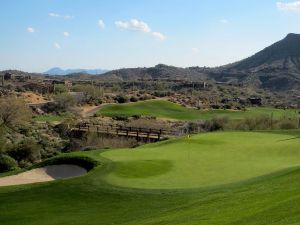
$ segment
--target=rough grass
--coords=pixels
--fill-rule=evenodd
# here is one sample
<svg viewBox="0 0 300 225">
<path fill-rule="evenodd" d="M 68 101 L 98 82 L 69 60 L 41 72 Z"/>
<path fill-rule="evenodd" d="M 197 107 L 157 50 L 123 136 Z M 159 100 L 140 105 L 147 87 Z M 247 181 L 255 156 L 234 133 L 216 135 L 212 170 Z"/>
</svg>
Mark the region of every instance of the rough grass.
<svg viewBox="0 0 300 225">
<path fill-rule="evenodd" d="M 241 119 L 247 117 L 252 117 L 260 115 L 272 115 L 274 119 L 279 118 L 286 116 L 297 116 L 297 110 L 285 110 L 263 107 L 255 107 L 246 109 L 246 111 L 219 110 L 198 110 L 184 107 L 174 103 L 168 101 L 160 100 L 152 100 L 148 101 L 141 102 L 124 104 L 110 105 L 105 106 L 97 112 L 97 116 L 105 116 L 109 117 L 120 116 L 131 116 L 135 115 L 152 116 L 160 118 L 174 119 L 179 120 L 207 120 L 211 119 L 215 117 L 221 117 L 226 116 L 232 119 Z"/>
<path fill-rule="evenodd" d="M 275 173 L 245 181 L 239 181 L 234 184 L 222 185 L 217 185 L 212 188 L 204 188 L 189 190 L 156 190 L 125 188 L 120 188 L 107 184 L 103 179 L 117 169 L 115 163 L 102 157 L 100 151 L 74 153 L 70 155 L 89 157 L 100 162 L 99 166 L 85 176 L 64 180 L 40 184 L 0 188 L 0 217 L 1 225 L 13 225 L 17 224 L 28 225 L 110 225 L 114 224 L 121 225 L 215 225 L 238 225 L 242 224 L 253 225 L 295 225 L 300 223 L 300 167 L 294 167 L 283 169 Z M 290 155 L 294 153 L 296 159 L 299 149 L 299 131 L 294 131 L 289 133 L 263 134 L 268 136 L 267 142 L 280 140 L 288 144 L 282 146 L 281 150 L 275 149 L 276 154 L 272 154 L 280 158 L 285 162 L 290 161 Z M 212 147 L 206 151 L 213 153 L 216 147 L 224 144 L 222 139 L 217 141 L 213 136 L 218 134 L 210 134 L 204 139 L 194 136 L 191 141 L 196 142 L 198 138 Z M 144 161 L 131 162 L 132 163 L 121 165 L 132 174 L 132 169 L 144 168 Z M 173 141 L 148 146 L 138 149 L 137 153 L 145 148 L 154 150 L 177 142 Z M 153 163 L 160 167 L 161 161 L 150 161 L 146 167 L 151 168 Z M 161 169 L 160 173 L 166 174 L 175 169 L 174 164 L 170 169 Z M 288 149 L 290 141 L 298 143 L 295 149 Z M 262 152 L 256 151 L 257 155 L 253 158 L 249 158 L 252 162 L 256 158 L 264 155 L 261 147 Z M 224 148 L 221 157 L 227 154 L 228 149 Z M 253 141 L 263 142 L 259 137 Z M 137 150 L 127 150 L 133 154 Z M 116 155 L 125 153 L 116 151 Z M 210 164 L 213 170 L 216 164 Z M 149 172 L 142 169 L 142 174 Z M 151 174 L 150 179 L 158 174 Z M 239 173 L 239 169 L 235 169 L 235 173 Z M 236 162 L 234 157 L 231 162 Z M 293 161 L 290 166 L 295 165 Z M 271 153 L 271 149 L 266 150 Z M 152 155 L 157 155 L 154 151 Z M 243 141 L 239 142 L 244 145 Z"/>
</svg>

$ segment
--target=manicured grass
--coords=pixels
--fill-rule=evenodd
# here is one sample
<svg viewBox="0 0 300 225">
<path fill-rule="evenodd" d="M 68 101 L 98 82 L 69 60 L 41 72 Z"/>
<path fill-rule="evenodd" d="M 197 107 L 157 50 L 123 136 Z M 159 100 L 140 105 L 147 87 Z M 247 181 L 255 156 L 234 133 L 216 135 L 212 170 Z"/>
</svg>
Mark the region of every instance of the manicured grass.
<svg viewBox="0 0 300 225">
<path fill-rule="evenodd" d="M 13 225 L 17 224 L 28 225 L 110 225 L 114 224 L 121 225 L 229 225 L 292 225 L 299 224 L 300 218 L 300 184 L 299 131 L 292 132 L 264 133 L 217 133 L 195 136 L 190 139 L 174 140 L 133 149 L 102 152 L 98 151 L 71 153 L 71 155 L 89 157 L 101 164 L 85 176 L 76 178 L 40 184 L 0 188 L 0 217 L 1 225 Z M 176 142 L 183 152 L 181 160 L 191 163 L 185 166 L 186 172 L 179 171 L 179 176 L 173 179 L 182 179 L 184 173 L 192 179 L 188 185 L 171 180 L 164 183 L 160 177 L 169 175 L 182 166 L 178 158 L 180 151 L 176 146 Z M 203 185 L 202 188 L 183 190 L 150 190 L 147 185 L 156 176 L 160 181 L 155 184 L 167 187 L 170 183 L 188 186 L 192 184 Z M 110 175 L 115 177 L 121 186 L 135 186 L 135 181 L 141 186 L 145 185 L 146 189 L 122 188 L 108 184 Z M 236 183 L 204 188 L 212 181 L 206 174 L 212 171 L 211 176 L 220 178 L 220 182 L 213 181 L 219 185 L 225 181 Z M 210 170 L 196 171 L 203 166 L 197 163 L 198 159 L 204 164 L 203 168 L 210 166 Z M 227 138 L 233 142 L 233 148 L 228 148 Z M 257 175 L 266 175 L 246 181 L 244 180 Z M 260 142 L 267 148 L 252 149 L 258 147 Z M 202 182 L 194 182 L 195 177 Z M 203 157 L 211 163 L 205 163 Z M 273 171 L 279 171 L 272 174 L 268 174 Z M 103 157 L 110 157 L 112 161 Z M 268 166 L 262 165 L 264 161 Z M 139 181 L 144 180 L 145 184 Z"/>
<path fill-rule="evenodd" d="M 52 115 L 48 114 L 50 115 L 40 115 L 33 118 L 34 121 L 41 122 L 62 122 L 65 118 L 65 117 L 57 115 Z"/>
<path fill-rule="evenodd" d="M 151 189 L 195 188 L 199 187 L 212 186 L 230 183 L 252 178 L 273 172 L 279 170 L 300 165 L 300 138 L 293 139 L 288 135 L 283 135 L 268 133 L 230 132 L 197 135 L 190 138 L 184 138 L 151 145 L 144 146 L 134 150 L 122 150 L 105 152 L 101 155 L 115 162 L 115 169 L 105 179 L 110 183 L 116 185 L 136 188 Z M 164 165 L 169 165 L 165 168 L 161 168 L 162 161 L 165 161 Z M 154 172 L 153 176 L 151 176 L 150 172 Z"/>
<path fill-rule="evenodd" d="M 285 116 L 297 116 L 297 110 L 284 110 L 271 108 L 261 107 L 255 107 L 246 109 L 246 111 L 219 110 L 198 110 L 184 107 L 174 103 L 168 101 L 160 100 L 150 100 L 152 101 L 136 102 L 138 103 L 121 104 L 104 106 L 103 108 L 98 111 L 97 115 L 112 117 L 117 116 L 130 116 L 137 115 L 150 116 L 154 116 L 160 118 L 164 118 L 180 120 L 206 120 L 211 119 L 215 117 L 221 117 L 226 116 L 233 119 L 241 119 L 247 117 L 251 117 L 261 115 L 273 115 L 273 118 L 279 118 Z"/>
</svg>

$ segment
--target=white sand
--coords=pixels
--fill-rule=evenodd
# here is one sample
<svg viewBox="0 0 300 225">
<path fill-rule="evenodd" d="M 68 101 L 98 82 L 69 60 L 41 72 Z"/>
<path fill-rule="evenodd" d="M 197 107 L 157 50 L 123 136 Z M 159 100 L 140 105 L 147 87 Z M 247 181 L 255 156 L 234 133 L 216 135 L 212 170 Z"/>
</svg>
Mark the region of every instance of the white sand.
<svg viewBox="0 0 300 225">
<path fill-rule="evenodd" d="M 0 186 L 7 186 L 25 184 L 52 181 L 54 180 L 80 176 L 86 174 L 87 170 L 81 167 L 74 165 L 54 165 L 50 166 L 47 166 L 43 168 L 39 168 L 24 172 L 16 175 L 4 177 L 0 178 Z"/>
</svg>

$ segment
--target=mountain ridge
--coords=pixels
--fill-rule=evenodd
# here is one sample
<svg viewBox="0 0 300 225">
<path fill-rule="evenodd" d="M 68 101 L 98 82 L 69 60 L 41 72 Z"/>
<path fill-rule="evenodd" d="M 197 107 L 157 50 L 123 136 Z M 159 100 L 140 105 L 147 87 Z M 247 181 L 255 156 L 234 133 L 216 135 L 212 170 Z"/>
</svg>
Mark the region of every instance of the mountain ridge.
<svg viewBox="0 0 300 225">
<path fill-rule="evenodd" d="M 59 67 L 53 67 L 42 74 L 49 75 L 66 75 L 78 73 L 82 73 L 90 75 L 100 75 L 105 73 L 109 71 L 110 70 L 102 69 L 63 69 Z"/>
<path fill-rule="evenodd" d="M 165 79 L 188 80 L 214 80 L 218 82 L 236 83 L 254 86 L 262 88 L 277 90 L 281 90 L 300 89 L 300 34 L 296 34 L 290 33 L 283 39 L 269 46 L 250 57 L 228 65 L 213 68 L 201 67 L 194 67 L 182 68 L 160 64 L 154 67 L 144 68 L 133 68 L 114 70 L 108 72 L 102 75 L 105 78 L 110 78 L 120 80 L 154 79 Z"/>
</svg>

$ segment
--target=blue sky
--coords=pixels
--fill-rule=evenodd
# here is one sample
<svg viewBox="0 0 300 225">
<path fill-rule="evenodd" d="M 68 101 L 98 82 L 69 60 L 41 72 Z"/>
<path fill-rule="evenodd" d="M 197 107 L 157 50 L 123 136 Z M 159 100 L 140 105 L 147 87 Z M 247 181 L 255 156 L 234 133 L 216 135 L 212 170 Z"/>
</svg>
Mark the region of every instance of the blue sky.
<svg viewBox="0 0 300 225">
<path fill-rule="evenodd" d="M 33 72 L 42 72 L 52 67 L 73 68 L 99 68 L 114 69 L 128 67 L 136 67 L 153 66 L 159 63 L 183 67 L 192 66 L 217 66 L 233 62 L 242 59 L 283 38 L 289 33 L 300 33 L 300 2 L 295 1 L 253 0 L 121 0 L 0 0 L 0 13 L 0 70 L 9 69 L 18 69 Z"/>
</svg>

